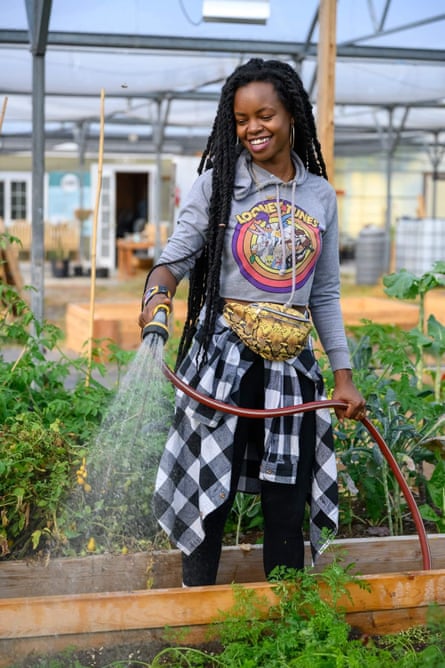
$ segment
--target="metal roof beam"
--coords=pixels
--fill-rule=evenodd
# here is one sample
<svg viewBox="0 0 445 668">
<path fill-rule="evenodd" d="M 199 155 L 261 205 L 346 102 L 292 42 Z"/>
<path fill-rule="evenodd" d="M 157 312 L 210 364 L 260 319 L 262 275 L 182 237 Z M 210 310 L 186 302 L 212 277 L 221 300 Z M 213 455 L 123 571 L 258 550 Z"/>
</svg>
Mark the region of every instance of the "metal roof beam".
<svg viewBox="0 0 445 668">
<path fill-rule="evenodd" d="M 441 14 L 430 17 L 424 19 L 393 27 L 389 29 L 379 29 L 373 33 L 361 36 L 347 42 L 343 42 L 343 45 L 351 44 L 357 45 L 361 41 L 366 41 L 371 39 L 398 33 L 432 23 L 445 20 L 445 14 Z"/>
<path fill-rule="evenodd" d="M 157 91 L 145 92 L 126 94 L 120 93 L 107 92 L 107 99 L 150 100 L 148 101 L 160 99 L 168 93 L 169 100 L 188 101 L 218 102 L 220 95 L 218 92 L 207 92 L 191 91 L 189 92 L 170 90 L 165 92 Z M 399 104 L 391 102 L 393 108 L 404 107 L 408 105 L 412 108 L 422 108 L 445 109 L 445 102 L 440 101 L 445 98 L 442 96 L 438 99 L 400 102 Z M 80 93 L 68 91 L 64 92 L 50 91 L 46 90 L 45 95 L 46 99 L 51 98 L 70 98 L 83 99 L 97 98 L 97 93 L 90 93 L 84 92 Z M 388 102 L 381 101 L 371 102 L 367 101 L 347 100 L 342 102 L 336 101 L 335 106 L 339 108 L 342 107 L 369 107 L 388 108 Z M 22 97 L 29 97 L 29 90 L 16 91 L 0 88 L 0 95 L 4 95 Z M 125 110 L 118 112 L 114 112 L 125 114 Z"/>
<path fill-rule="evenodd" d="M 47 47 L 67 47 L 109 49 L 133 49 L 159 51 L 189 51 L 213 53 L 235 53 L 252 54 L 302 56 L 316 58 L 318 45 L 314 43 L 250 40 L 194 38 L 163 36 L 62 32 L 53 31 L 48 33 Z M 445 59 L 445 49 L 432 49 L 366 46 L 353 44 L 340 44 L 337 49 L 338 59 L 387 60 L 426 62 L 436 62 L 442 64 Z M 23 45 L 30 43 L 28 33 L 22 30 L 0 30 L 0 44 Z"/>
</svg>

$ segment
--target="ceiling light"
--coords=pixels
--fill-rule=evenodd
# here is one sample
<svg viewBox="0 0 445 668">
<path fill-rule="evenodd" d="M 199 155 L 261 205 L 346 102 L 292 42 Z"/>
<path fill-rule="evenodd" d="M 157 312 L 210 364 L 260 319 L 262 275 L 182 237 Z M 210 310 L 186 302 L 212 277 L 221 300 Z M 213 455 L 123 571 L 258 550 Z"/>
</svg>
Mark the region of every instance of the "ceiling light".
<svg viewBox="0 0 445 668">
<path fill-rule="evenodd" d="M 266 24 L 270 14 L 270 7 L 269 0 L 203 0 L 203 20 L 209 22 L 225 22 L 238 23 L 261 24 Z"/>
</svg>

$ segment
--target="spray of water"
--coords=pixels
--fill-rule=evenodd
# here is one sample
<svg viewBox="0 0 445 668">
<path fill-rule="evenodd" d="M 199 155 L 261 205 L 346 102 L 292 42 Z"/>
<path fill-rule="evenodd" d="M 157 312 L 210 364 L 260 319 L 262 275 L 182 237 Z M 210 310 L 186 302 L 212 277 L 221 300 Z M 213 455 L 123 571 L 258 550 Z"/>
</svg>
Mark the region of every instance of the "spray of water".
<svg viewBox="0 0 445 668">
<path fill-rule="evenodd" d="M 81 496 L 76 524 L 80 539 L 90 545 L 95 550 L 108 551 L 145 549 L 155 543 L 159 532 L 152 510 L 152 499 L 157 468 L 172 419 L 173 409 L 173 389 L 162 373 L 163 350 L 165 339 L 157 333 L 152 333 L 143 340 L 120 385 L 116 395 L 102 421 L 99 432 L 89 448 L 83 473 L 87 483 L 78 492 Z"/>
</svg>

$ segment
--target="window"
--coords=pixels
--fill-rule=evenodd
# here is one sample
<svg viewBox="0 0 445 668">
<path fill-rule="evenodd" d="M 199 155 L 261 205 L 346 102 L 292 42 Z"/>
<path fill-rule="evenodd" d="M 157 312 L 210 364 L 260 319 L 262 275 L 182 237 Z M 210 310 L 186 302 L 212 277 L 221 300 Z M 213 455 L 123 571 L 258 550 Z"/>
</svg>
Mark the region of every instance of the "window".
<svg viewBox="0 0 445 668">
<path fill-rule="evenodd" d="M 11 197 L 10 214 L 11 220 L 19 220 L 26 219 L 27 215 L 27 183 L 24 181 L 11 181 Z"/>
<path fill-rule="evenodd" d="M 0 218 L 2 218 L 6 228 L 16 221 L 25 220 L 30 220 L 31 214 L 31 187 L 32 181 L 31 174 L 24 172 L 0 172 Z"/>
</svg>

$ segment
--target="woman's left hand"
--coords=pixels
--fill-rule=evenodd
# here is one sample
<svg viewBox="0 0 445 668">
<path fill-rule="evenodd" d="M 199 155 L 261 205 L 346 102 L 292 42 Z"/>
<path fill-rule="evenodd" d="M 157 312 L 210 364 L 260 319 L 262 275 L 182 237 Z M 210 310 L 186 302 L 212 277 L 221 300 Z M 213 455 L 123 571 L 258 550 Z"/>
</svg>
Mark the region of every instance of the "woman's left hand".
<svg viewBox="0 0 445 668">
<path fill-rule="evenodd" d="M 345 418 L 360 420 L 366 416 L 366 403 L 364 398 L 357 389 L 354 384 L 352 378 L 352 373 L 350 369 L 341 369 L 334 372 L 334 377 L 335 385 L 332 397 L 333 400 L 340 401 L 346 403 L 348 407 L 342 408 L 335 408 L 336 417 L 341 421 Z"/>
</svg>

